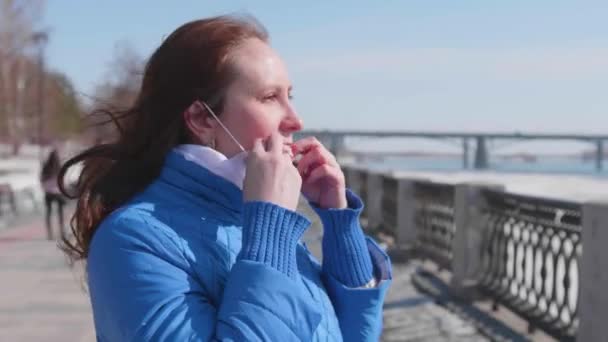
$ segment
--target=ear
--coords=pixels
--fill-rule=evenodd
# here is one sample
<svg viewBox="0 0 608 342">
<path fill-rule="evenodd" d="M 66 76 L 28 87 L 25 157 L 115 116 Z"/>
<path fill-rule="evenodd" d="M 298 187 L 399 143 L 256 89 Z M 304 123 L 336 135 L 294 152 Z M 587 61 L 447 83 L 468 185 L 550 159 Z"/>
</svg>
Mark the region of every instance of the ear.
<svg viewBox="0 0 608 342">
<path fill-rule="evenodd" d="M 208 145 L 212 143 L 215 138 L 215 131 L 217 123 L 211 115 L 199 101 L 195 101 L 184 111 L 183 116 L 185 124 L 192 139 L 197 143 Z"/>
</svg>

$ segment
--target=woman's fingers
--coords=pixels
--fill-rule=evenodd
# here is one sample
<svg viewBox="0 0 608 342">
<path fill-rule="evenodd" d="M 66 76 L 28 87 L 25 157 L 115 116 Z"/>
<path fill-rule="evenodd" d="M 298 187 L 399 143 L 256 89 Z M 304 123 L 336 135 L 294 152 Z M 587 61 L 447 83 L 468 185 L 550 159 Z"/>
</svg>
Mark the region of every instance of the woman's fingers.
<svg viewBox="0 0 608 342">
<path fill-rule="evenodd" d="M 293 148 L 295 155 L 301 155 L 303 160 L 309 153 L 320 154 L 323 161 L 324 162 L 336 167 L 339 167 L 336 159 L 331 152 L 326 149 L 315 137 L 309 137 L 298 141 L 293 144 Z M 302 162 L 301 159 L 298 164 Z"/>
<path fill-rule="evenodd" d="M 328 186 L 334 185 L 340 183 L 340 175 L 339 170 L 327 164 L 323 164 L 311 170 L 309 176 L 305 179 L 305 183 L 309 184 L 313 184 L 319 180 L 323 179 L 329 182 Z"/>
<path fill-rule="evenodd" d="M 314 137 L 308 137 L 297 141 L 293 143 L 294 148 L 296 153 L 304 154 L 308 152 L 310 150 L 316 147 L 322 147 L 323 145 Z"/>
<path fill-rule="evenodd" d="M 267 151 L 274 154 L 282 154 L 283 152 L 283 140 L 281 135 L 277 132 L 274 132 L 267 140 Z"/>
<path fill-rule="evenodd" d="M 320 165 L 326 163 L 325 159 L 321 152 L 317 149 L 311 150 L 307 153 L 302 156 L 298 163 L 297 167 L 300 175 L 305 176 L 309 171 L 312 167 Z"/>
</svg>

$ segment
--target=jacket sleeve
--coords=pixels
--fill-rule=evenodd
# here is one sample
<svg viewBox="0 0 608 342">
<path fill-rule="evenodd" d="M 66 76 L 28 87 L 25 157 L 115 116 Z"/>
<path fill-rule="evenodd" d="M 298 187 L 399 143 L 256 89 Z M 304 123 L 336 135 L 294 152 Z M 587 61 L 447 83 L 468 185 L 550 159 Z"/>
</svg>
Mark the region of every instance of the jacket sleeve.
<svg viewBox="0 0 608 342">
<path fill-rule="evenodd" d="M 206 290 L 189 268 L 179 241 L 165 229 L 149 224 L 145 218 L 124 215 L 109 224 L 101 226 L 95 235 L 88 259 L 89 286 L 98 340 L 119 341 L 289 341 L 311 340 L 322 316 L 302 287 L 298 285 L 294 274 L 286 272 L 286 268 L 259 259 L 240 256 L 230 272 L 225 284 L 221 300 L 217 302 L 205 295 Z M 278 237 L 284 231 L 301 229 L 307 223 L 290 213 L 292 218 L 285 218 L 283 208 L 260 205 L 249 206 L 250 215 L 258 219 L 245 219 L 246 225 L 263 227 L 270 231 L 277 230 Z M 289 252 L 281 256 L 272 256 L 289 265 Z"/>
<path fill-rule="evenodd" d="M 331 275 L 327 273 L 323 273 L 324 282 L 330 298 L 334 306 L 339 322 L 344 341 L 378 341 L 382 332 L 382 318 L 384 298 L 392 280 L 392 273 L 390 261 L 388 257 L 372 239 L 366 237 L 366 241 L 371 255 L 377 282 L 376 286 L 372 288 L 355 288 L 349 287 L 338 281 Z"/>
<path fill-rule="evenodd" d="M 319 216 L 323 224 L 324 231 L 322 247 L 323 257 L 322 273 L 326 288 L 334 306 L 345 341 L 378 341 L 382 330 L 382 311 L 385 295 L 392 279 L 390 259 L 384 251 L 370 238 L 365 236 L 359 222 L 359 217 L 364 205 L 359 197 L 347 189 L 348 208 L 342 209 L 323 209 L 311 204 Z M 371 288 L 364 286 L 374 280 L 375 286 Z"/>
</svg>

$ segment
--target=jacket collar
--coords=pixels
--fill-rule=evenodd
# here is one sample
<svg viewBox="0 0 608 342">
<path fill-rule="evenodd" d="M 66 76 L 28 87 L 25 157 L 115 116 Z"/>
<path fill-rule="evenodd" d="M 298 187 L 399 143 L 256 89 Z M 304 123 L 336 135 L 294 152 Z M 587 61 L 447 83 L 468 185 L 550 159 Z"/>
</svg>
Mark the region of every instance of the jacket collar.
<svg viewBox="0 0 608 342">
<path fill-rule="evenodd" d="M 178 191 L 190 198 L 196 204 L 210 209 L 219 216 L 225 216 L 237 221 L 241 221 L 241 213 L 243 205 L 242 192 L 237 186 L 221 176 L 215 174 L 201 164 L 188 159 L 180 152 L 173 150 L 168 153 L 159 180 L 162 183 L 169 185 Z"/>
</svg>

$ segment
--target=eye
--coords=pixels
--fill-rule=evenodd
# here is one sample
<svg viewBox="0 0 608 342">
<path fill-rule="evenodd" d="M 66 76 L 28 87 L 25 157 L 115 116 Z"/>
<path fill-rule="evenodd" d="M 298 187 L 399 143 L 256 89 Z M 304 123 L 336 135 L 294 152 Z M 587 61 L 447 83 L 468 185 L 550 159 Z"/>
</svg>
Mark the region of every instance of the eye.
<svg viewBox="0 0 608 342">
<path fill-rule="evenodd" d="M 277 99 L 277 95 L 276 93 L 272 93 L 270 94 L 269 94 L 263 97 L 263 100 L 264 102 L 273 101 Z"/>
</svg>

